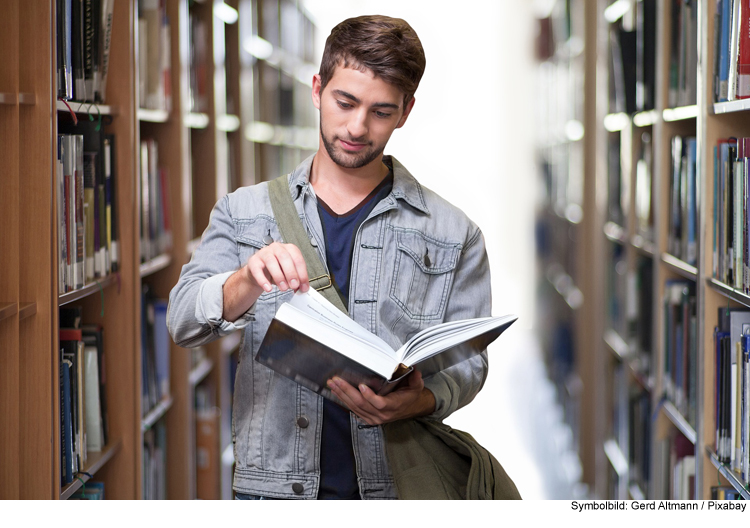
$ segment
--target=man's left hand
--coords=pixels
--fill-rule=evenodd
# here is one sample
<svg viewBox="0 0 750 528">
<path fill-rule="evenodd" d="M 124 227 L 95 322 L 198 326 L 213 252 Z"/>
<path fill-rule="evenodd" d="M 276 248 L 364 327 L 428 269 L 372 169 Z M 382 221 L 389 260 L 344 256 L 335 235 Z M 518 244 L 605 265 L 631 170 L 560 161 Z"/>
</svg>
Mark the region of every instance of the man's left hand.
<svg viewBox="0 0 750 528">
<path fill-rule="evenodd" d="M 403 419 L 431 414 L 435 408 L 435 399 L 433 393 L 425 387 L 420 373 L 415 370 L 408 377 L 404 386 L 384 396 L 379 396 L 364 384 L 359 385 L 359 390 L 340 378 L 335 377 L 328 381 L 328 386 L 336 397 L 354 413 L 369 425 L 378 425 Z"/>
</svg>

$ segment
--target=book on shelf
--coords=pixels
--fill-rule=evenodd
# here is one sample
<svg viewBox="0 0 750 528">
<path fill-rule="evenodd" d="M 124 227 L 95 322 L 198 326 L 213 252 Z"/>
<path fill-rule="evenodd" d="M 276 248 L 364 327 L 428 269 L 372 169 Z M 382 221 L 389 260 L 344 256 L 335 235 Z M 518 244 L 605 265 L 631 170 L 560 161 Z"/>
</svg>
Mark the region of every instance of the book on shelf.
<svg viewBox="0 0 750 528">
<path fill-rule="evenodd" d="M 142 372 L 142 415 L 146 415 L 150 411 L 162 400 L 170 395 L 170 341 L 166 326 L 166 319 L 167 301 L 155 298 L 148 285 L 144 284 L 142 288 L 141 360 Z"/>
<path fill-rule="evenodd" d="M 96 324 L 84 324 L 81 326 L 82 332 L 82 337 L 85 347 L 85 383 L 86 405 L 87 443 L 88 452 L 100 452 L 108 442 L 109 436 L 106 389 L 106 369 L 104 347 L 103 326 Z"/>
<path fill-rule="evenodd" d="M 393 350 L 385 341 L 369 332 L 340 311 L 317 291 L 310 289 L 307 293 L 298 292 L 279 308 L 262 342 L 255 359 L 275 371 L 324 396 L 331 396 L 326 384 L 328 379 L 338 376 L 355 386 L 365 384 L 376 393 L 387 394 L 415 368 L 427 377 L 480 353 L 518 318 L 511 315 L 446 322 L 426 329 L 416 334 L 397 350 Z"/>
<path fill-rule="evenodd" d="M 750 4 L 743 0 L 717 0 L 714 15 L 714 68 L 713 75 L 714 89 L 714 102 L 726 102 L 750 97 L 750 26 L 747 22 L 750 15 Z"/>
<path fill-rule="evenodd" d="M 172 246 L 172 237 L 170 213 L 169 176 L 167 168 L 159 166 L 158 157 L 158 146 L 155 139 L 146 139 L 141 142 L 140 157 L 140 182 L 141 254 L 141 262 L 145 262 L 170 250 Z"/>
<path fill-rule="evenodd" d="M 191 46 L 189 88 L 190 111 L 195 112 L 206 112 L 208 108 L 208 86 L 209 81 L 208 72 L 208 66 L 210 58 L 210 52 L 209 29 L 205 21 L 191 8 L 189 15 L 189 33 Z"/>
<path fill-rule="evenodd" d="M 695 137 L 686 137 L 674 136 L 671 141 L 672 157 L 669 206 L 668 251 L 674 256 L 693 266 L 697 265 L 698 245 L 698 211 L 697 206 L 698 200 L 696 162 L 697 154 L 697 143 Z"/>
<path fill-rule="evenodd" d="M 670 280 L 666 282 L 663 301 L 665 313 L 665 349 L 663 366 L 663 383 L 666 395 L 683 417 L 694 427 L 696 422 L 697 342 L 697 323 L 695 282 L 682 280 Z"/>
<path fill-rule="evenodd" d="M 158 421 L 154 426 L 143 433 L 142 470 L 142 499 L 147 500 L 164 500 L 168 497 L 166 493 L 167 481 L 167 469 L 166 465 L 167 453 L 167 431 L 163 421 Z"/>
<path fill-rule="evenodd" d="M 654 241 L 653 232 L 654 220 L 652 194 L 652 185 L 653 153 L 652 149 L 651 134 L 645 131 L 640 136 L 640 144 L 639 155 L 636 165 L 636 182 L 635 205 L 635 212 L 637 224 L 637 232 L 647 240 Z"/>
<path fill-rule="evenodd" d="M 221 411 L 215 404 L 215 388 L 209 381 L 196 386 L 194 407 L 195 413 L 196 475 L 196 495 L 199 500 L 215 500 L 220 499 L 220 477 L 221 454 L 220 449 Z"/>
<path fill-rule="evenodd" d="M 671 475 L 670 500 L 695 500 L 695 478 L 696 474 L 695 455 L 695 449 L 693 444 L 681 433 L 677 432 L 672 440 L 670 454 L 670 467 L 672 470 Z"/>
<path fill-rule="evenodd" d="M 656 54 L 656 36 L 657 18 L 656 14 L 657 0 L 642 0 L 636 3 L 636 85 L 635 89 L 636 111 L 643 111 L 655 109 Z"/>
<path fill-rule="evenodd" d="M 631 481 L 636 483 L 644 490 L 649 489 L 651 480 L 651 400 L 648 392 L 635 388 L 631 388 L 629 396 L 629 450 L 629 477 Z"/>
<path fill-rule="evenodd" d="M 668 107 L 675 107 L 693 105 L 697 103 L 697 71 L 698 27 L 697 23 L 698 7 L 697 2 L 690 0 L 672 0 L 671 13 L 671 34 L 669 64 Z"/>
<path fill-rule="evenodd" d="M 139 82 L 138 91 L 140 108 L 171 112 L 171 86 L 170 23 L 166 13 L 166 0 L 140 0 L 138 8 L 138 54 Z"/>
</svg>

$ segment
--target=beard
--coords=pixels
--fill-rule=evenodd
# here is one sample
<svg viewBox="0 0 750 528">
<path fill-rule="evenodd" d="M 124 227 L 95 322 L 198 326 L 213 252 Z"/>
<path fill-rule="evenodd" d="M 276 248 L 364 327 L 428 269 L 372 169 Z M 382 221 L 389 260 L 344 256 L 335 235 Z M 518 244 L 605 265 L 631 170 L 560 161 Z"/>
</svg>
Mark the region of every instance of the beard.
<svg viewBox="0 0 750 528">
<path fill-rule="evenodd" d="M 335 136 L 329 140 L 324 132 L 321 118 L 320 129 L 320 135 L 326 150 L 330 158 L 338 165 L 347 169 L 357 169 L 367 165 L 379 157 L 384 152 L 384 146 L 377 148 L 373 147 L 372 143 L 368 142 L 367 147 L 360 152 L 356 153 L 350 153 L 336 147 L 335 143 L 338 138 Z M 351 139 L 351 142 L 358 143 L 362 142 Z"/>
</svg>

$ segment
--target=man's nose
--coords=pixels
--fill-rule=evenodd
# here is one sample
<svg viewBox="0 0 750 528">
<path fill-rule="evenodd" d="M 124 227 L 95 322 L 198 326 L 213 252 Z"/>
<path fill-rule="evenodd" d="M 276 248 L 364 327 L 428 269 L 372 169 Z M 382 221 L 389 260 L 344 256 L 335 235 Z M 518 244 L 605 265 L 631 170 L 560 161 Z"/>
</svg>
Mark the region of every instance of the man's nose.
<svg viewBox="0 0 750 528">
<path fill-rule="evenodd" d="M 368 114 L 365 108 L 356 112 L 348 123 L 347 130 L 352 140 L 360 140 L 366 137 L 368 128 L 367 125 Z"/>
</svg>

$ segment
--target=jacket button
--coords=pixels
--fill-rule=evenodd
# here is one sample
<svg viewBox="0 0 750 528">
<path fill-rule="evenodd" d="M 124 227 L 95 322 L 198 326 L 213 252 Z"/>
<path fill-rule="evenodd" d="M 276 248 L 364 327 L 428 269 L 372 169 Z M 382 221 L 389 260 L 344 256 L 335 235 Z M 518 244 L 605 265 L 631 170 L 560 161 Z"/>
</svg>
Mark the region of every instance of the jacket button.
<svg viewBox="0 0 750 528">
<path fill-rule="evenodd" d="M 298 418 L 296 424 L 297 422 L 298 427 L 303 428 L 307 428 L 309 425 L 309 419 L 305 416 L 303 415 Z"/>
<path fill-rule="evenodd" d="M 304 491 L 304 486 L 300 483 L 293 483 L 292 485 L 292 489 L 295 494 L 302 494 Z"/>
<path fill-rule="evenodd" d="M 310 237 L 310 242 L 313 247 L 317 247 L 317 242 L 314 237 Z"/>
</svg>

